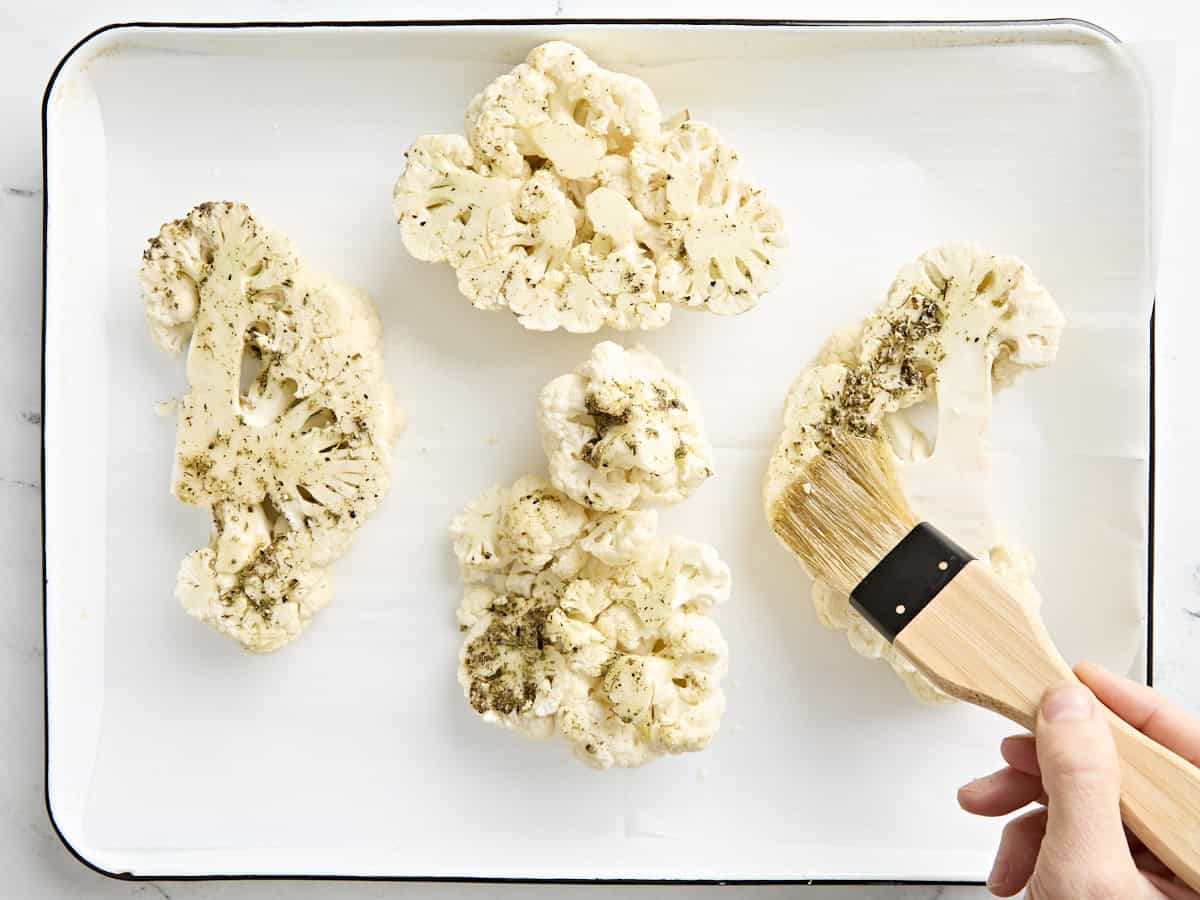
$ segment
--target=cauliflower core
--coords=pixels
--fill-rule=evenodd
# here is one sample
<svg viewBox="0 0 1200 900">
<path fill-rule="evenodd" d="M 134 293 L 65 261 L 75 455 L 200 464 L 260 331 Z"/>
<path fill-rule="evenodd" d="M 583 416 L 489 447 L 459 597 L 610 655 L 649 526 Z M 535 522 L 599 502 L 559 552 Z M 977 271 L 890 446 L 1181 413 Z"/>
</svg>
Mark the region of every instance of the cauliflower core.
<svg viewBox="0 0 1200 900">
<path fill-rule="evenodd" d="M 598 512 L 577 504 L 540 476 L 532 475 L 487 492 L 452 521 L 451 532 L 465 588 L 457 619 L 466 636 L 459 658 L 459 681 L 471 706 L 484 719 L 541 739 L 561 733 L 579 758 L 597 768 L 640 765 L 662 755 L 704 749 L 718 729 L 725 703 L 720 684 L 727 667 L 727 645 L 709 611 L 730 596 L 731 574 L 711 547 L 679 538 L 657 538 L 654 510 Z"/>
<path fill-rule="evenodd" d="M 186 611 L 254 651 L 274 651 L 296 637 L 330 598 L 329 568 L 388 489 L 388 455 L 399 430 L 399 414 L 382 370 L 379 321 L 368 298 L 303 268 L 286 240 L 260 226 L 241 203 L 206 203 L 163 227 L 144 253 L 140 276 L 147 320 L 157 345 L 175 355 L 187 346 L 188 393 L 179 401 L 172 491 L 181 501 L 211 509 L 213 528 L 209 546 L 190 554 L 181 564 L 176 592 Z"/>
<path fill-rule="evenodd" d="M 687 385 L 645 349 L 626 350 L 611 341 L 596 345 L 589 359 L 573 373 L 555 379 L 540 392 L 539 425 L 553 485 L 582 506 L 601 511 L 615 511 L 646 504 L 668 504 L 682 501 L 713 473 L 713 454 L 700 418 L 698 406 Z"/>
<path fill-rule="evenodd" d="M 785 244 L 780 213 L 759 191 L 734 173 L 737 157 L 710 126 L 689 120 L 686 112 L 664 123 L 651 90 L 636 78 L 602 69 L 577 48 L 560 41 L 535 47 L 523 64 L 493 82 L 469 104 L 465 135 L 424 135 L 405 153 L 406 168 L 394 187 L 394 207 L 405 247 L 419 260 L 451 263 L 461 292 L 479 309 L 509 309 L 527 329 L 593 332 L 607 325 L 622 330 L 661 328 L 669 319 L 674 305 L 731 315 L 749 310 L 773 283 L 778 251 Z"/>
<path fill-rule="evenodd" d="M 1056 356 L 1065 319 L 1052 298 L 1020 259 L 992 255 L 969 243 L 952 243 L 930 250 L 902 269 L 890 288 L 887 301 L 861 324 L 831 337 L 812 366 L 795 381 L 785 403 L 783 434 L 769 464 L 764 491 L 767 516 L 790 483 L 802 479 L 808 463 L 842 433 L 885 438 L 898 458 L 906 491 L 918 515 L 937 522 L 1033 605 L 1040 602 L 1030 580 L 1034 564 L 1032 556 L 998 536 L 991 509 L 991 462 L 988 446 L 993 388 L 1008 386 L 1025 371 L 1051 364 Z M 818 581 L 812 591 L 820 622 L 828 627 L 846 631 L 851 646 L 863 656 L 887 659 L 915 696 L 929 703 L 948 700 L 851 607 L 846 597 Z M 932 444 L 904 412 L 925 401 L 937 402 L 937 443 Z"/>
</svg>

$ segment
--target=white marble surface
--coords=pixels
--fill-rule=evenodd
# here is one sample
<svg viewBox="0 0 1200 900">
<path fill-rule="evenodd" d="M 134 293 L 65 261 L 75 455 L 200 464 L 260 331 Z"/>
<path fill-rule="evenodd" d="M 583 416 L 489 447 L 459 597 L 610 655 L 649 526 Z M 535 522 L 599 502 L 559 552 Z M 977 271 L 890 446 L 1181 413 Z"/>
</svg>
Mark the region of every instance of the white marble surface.
<svg viewBox="0 0 1200 900">
<path fill-rule="evenodd" d="M 1192 460 L 1200 458 L 1200 434 L 1193 391 L 1200 387 L 1191 335 L 1200 325 L 1191 271 L 1196 233 L 1192 211 L 1200 200 L 1200 5 L 1191 0 L 1008 0 L 932 0 L 928 2 L 767 0 L 652 2 L 645 0 L 508 0 L 504 3 L 296 0 L 114 0 L 94 4 L 83 0 L 3 1 L 0 5 L 0 330 L 0 572 L 6 615 L 0 638 L 0 868 L 5 878 L 4 895 L 22 898 L 229 898 L 418 897 L 451 898 L 550 896 L 716 896 L 965 900 L 987 896 L 981 887 L 786 887 L 662 888 L 255 882 L 197 883 L 120 883 L 92 873 L 70 857 L 53 834 L 43 804 L 41 579 L 39 490 L 41 223 L 40 101 L 50 69 L 74 42 L 97 26 L 118 21 L 460 17 L 479 16 L 722 16 L 804 18 L 1034 18 L 1071 15 L 1095 21 L 1131 42 L 1170 42 L 1153 48 L 1157 60 L 1175 58 L 1174 113 L 1167 150 L 1172 164 L 1164 209 L 1158 299 L 1158 366 L 1159 412 L 1155 682 L 1162 690 L 1200 712 L 1200 511 L 1193 507 L 1200 485 Z"/>
</svg>

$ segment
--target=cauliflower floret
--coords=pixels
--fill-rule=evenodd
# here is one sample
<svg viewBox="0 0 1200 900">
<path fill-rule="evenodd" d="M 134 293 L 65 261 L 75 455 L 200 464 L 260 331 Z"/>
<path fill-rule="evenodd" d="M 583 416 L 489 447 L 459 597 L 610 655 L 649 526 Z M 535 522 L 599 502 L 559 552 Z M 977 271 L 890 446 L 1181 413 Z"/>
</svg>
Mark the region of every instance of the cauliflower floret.
<svg viewBox="0 0 1200 900">
<path fill-rule="evenodd" d="M 648 761 L 646 751 L 636 726 L 625 722 L 613 714 L 611 707 L 600 699 L 585 695 L 566 707 L 558 715 L 557 725 L 561 734 L 570 744 L 576 756 L 594 768 L 605 769 L 613 767 L 637 767 Z"/>
<path fill-rule="evenodd" d="M 657 102 L 649 88 L 636 78 L 602 69 L 579 49 L 567 43 L 555 40 L 536 47 L 522 64 L 489 84 L 471 103 L 467 112 L 467 136 L 473 148 L 494 171 L 514 178 L 529 173 L 528 157 L 547 158 L 566 178 L 584 178 L 594 174 L 606 153 L 637 141 L 656 138 L 661 117 Z"/>
<path fill-rule="evenodd" d="M 779 213 L 757 190 L 733 174 L 737 154 L 719 141 L 714 130 L 683 115 L 663 123 L 650 88 L 636 78 L 602 69 L 569 43 L 552 42 L 533 49 L 526 62 L 492 82 L 469 105 L 466 136 L 422 135 L 406 153 L 406 168 L 394 188 L 394 207 L 405 245 L 417 259 L 449 263 L 456 269 L 460 291 L 480 310 L 508 308 L 528 329 L 593 332 L 607 326 L 623 330 L 655 329 L 667 324 L 674 304 L 726 314 L 746 311 L 770 285 L 777 251 L 784 244 Z"/>
<path fill-rule="evenodd" d="M 1055 361 L 1066 319 L 1051 296 L 1026 266 L 1014 259 L 1016 271 L 1009 275 L 1015 281 L 1004 299 L 1003 314 L 992 337 L 992 342 L 997 348 L 992 367 L 993 386 L 997 388 L 1010 386 L 1028 369 L 1046 367 Z"/>
<path fill-rule="evenodd" d="M 553 330 L 558 327 L 574 332 L 592 332 L 605 325 L 621 330 L 654 329 L 668 322 L 671 306 L 657 295 L 655 288 L 655 262 L 643 242 L 653 240 L 643 219 L 623 195 L 603 186 L 586 196 L 583 209 L 585 229 L 591 232 L 591 239 L 574 245 L 565 258 L 552 255 L 536 244 L 530 251 L 528 260 L 507 288 L 507 305 L 525 327 L 534 330 Z M 543 169 L 534 178 L 548 171 Z"/>
<path fill-rule="evenodd" d="M 549 485 L 539 476 L 526 476 L 514 484 L 506 507 L 502 516 L 501 533 L 501 551 L 517 572 L 536 572 L 542 570 L 579 537 L 587 523 L 586 513 Z"/>
<path fill-rule="evenodd" d="M 345 551 L 351 537 L 377 505 L 388 486 L 388 457 L 401 420 L 382 370 L 379 323 L 368 298 L 303 268 L 285 240 L 258 225 L 243 204 L 205 203 L 163 228 L 145 252 L 140 278 L 152 335 L 164 350 L 177 353 L 187 341 L 188 393 L 179 401 L 172 492 L 183 502 L 212 508 L 214 526 L 209 547 L 190 555 L 181 568 L 176 592 L 187 611 L 256 651 L 275 650 L 295 637 L 329 598 L 328 566 Z"/>
<path fill-rule="evenodd" d="M 471 583 L 466 585 L 456 616 L 461 630 L 466 631 L 476 624 L 490 608 L 495 598 L 495 593 L 487 586 L 483 584 Z"/>
<path fill-rule="evenodd" d="M 509 486 L 493 486 L 451 521 L 450 531 L 463 580 L 468 583 L 506 584 L 522 576 L 540 572 L 553 562 L 560 562 L 588 526 L 587 512 L 557 490 L 542 476 L 528 475 Z"/>
<path fill-rule="evenodd" d="M 665 664 L 659 664 L 659 677 L 655 684 L 651 718 L 657 739 L 670 752 L 694 751 L 706 747 L 714 735 L 724 711 L 725 697 L 719 686 L 727 670 L 728 648 L 725 639 L 711 618 L 693 613 L 675 613 L 664 625 L 661 636 L 665 647 L 659 652 Z"/>
<path fill-rule="evenodd" d="M 459 680 L 473 709 L 487 720 L 501 723 L 534 736 L 549 736 L 557 704 L 554 686 L 556 680 L 567 677 L 566 663 L 557 651 L 546 652 L 543 646 L 545 626 L 550 607 L 538 598 L 515 595 L 493 595 L 491 605 L 468 630 L 460 655 Z"/>
<path fill-rule="evenodd" d="M 428 135 L 420 137 L 405 154 L 406 166 L 394 189 L 394 210 L 406 249 L 420 261 L 449 262 L 456 272 L 460 291 L 480 309 L 502 309 L 501 293 L 512 272 L 525 256 L 521 242 L 529 240 L 531 229 L 514 215 L 521 195 L 522 181 L 476 173 L 474 153 L 461 135 Z"/>
<path fill-rule="evenodd" d="M 579 545 L 582 550 L 607 565 L 616 566 L 631 562 L 636 558 L 641 548 L 652 541 L 657 529 L 657 511 L 651 510 L 628 510 L 622 515 L 605 516 L 592 519 L 580 540 Z"/>
<path fill-rule="evenodd" d="M 454 552 L 459 561 L 464 580 L 471 581 L 480 580 L 479 576 L 501 571 L 505 568 L 505 561 L 500 552 L 499 543 L 501 521 L 511 489 L 498 485 L 490 489 L 466 507 L 465 511 L 452 520 L 450 528 Z"/>
<path fill-rule="evenodd" d="M 660 226 L 659 291 L 676 303 L 721 314 L 740 314 L 756 305 L 758 297 L 776 284 L 777 253 L 784 244 L 781 213 L 758 190 L 733 175 L 738 155 L 721 142 L 715 130 L 703 123 L 685 120 L 664 134 L 662 141 L 637 146 L 631 154 L 634 198 L 639 210 Z"/>
<path fill-rule="evenodd" d="M 326 607 L 332 595 L 328 568 L 314 564 L 313 534 L 294 530 L 274 539 L 264 533 L 263 540 L 248 557 L 234 562 L 223 551 L 229 527 L 237 527 L 237 515 L 260 518 L 263 512 L 257 507 L 222 504 L 220 510 L 214 510 L 214 546 L 196 550 L 182 561 L 175 593 L 187 613 L 256 652 L 273 652 L 298 637 L 316 612 Z"/>
<path fill-rule="evenodd" d="M 654 653 L 613 653 L 590 695 L 559 709 L 559 728 L 577 756 L 592 766 L 635 765 L 645 760 L 647 745 L 667 754 L 703 750 L 715 735 L 724 711 L 725 699 L 719 685 L 727 670 L 728 646 L 712 618 L 694 613 L 675 613 L 660 628 Z"/>
<path fill-rule="evenodd" d="M 905 490 L 918 515 L 936 522 L 1004 579 L 1028 603 L 1040 602 L 1030 580 L 1033 559 L 997 534 L 991 507 L 991 461 L 988 449 L 992 392 L 1028 369 L 1049 365 L 1055 358 L 1064 323 L 1061 311 L 1020 259 L 990 255 L 973 244 L 957 243 L 934 248 L 903 268 L 889 290 L 888 300 L 859 326 L 836 334 L 792 387 L 785 406 L 783 435 L 769 463 L 764 493 L 767 516 L 788 484 L 803 478 L 806 466 L 842 431 L 886 439 L 897 459 Z M 930 703 L 948 699 L 876 632 L 843 596 L 825 584 L 815 583 L 812 594 L 819 618 L 825 626 L 846 631 L 850 643 L 860 655 L 887 660 L 917 698 Z M 925 401 L 937 402 L 937 433 L 933 442 L 902 417 L 905 410 Z"/>
<path fill-rule="evenodd" d="M 676 537 L 666 540 L 655 536 L 654 511 L 593 512 L 573 502 L 537 476 L 526 476 L 510 487 L 493 488 L 451 524 L 455 550 L 467 585 L 457 616 L 465 633 L 458 678 L 472 707 L 482 718 L 538 738 L 562 733 L 579 757 L 595 767 L 639 765 L 664 754 L 704 749 L 718 728 L 725 705 L 720 683 L 727 666 L 728 648 L 709 612 L 730 595 L 731 574 L 712 548 Z M 494 554 L 479 564 L 485 543 Z M 537 552 L 531 555 L 529 536 L 536 536 Z"/>
<path fill-rule="evenodd" d="M 553 484 L 578 503 L 600 511 L 620 510 L 643 504 L 667 504 L 681 502 L 713 474 L 713 451 L 705 433 L 697 404 L 688 386 L 645 349 L 627 350 L 610 341 L 596 345 L 587 361 L 573 373 L 554 379 L 542 390 L 539 405 L 539 426 Z"/>
<path fill-rule="evenodd" d="M 640 618 L 638 612 L 619 599 L 602 612 L 595 626 L 580 623 L 563 611 L 554 612 L 546 637 L 572 658 L 571 668 L 579 674 L 593 677 L 589 692 L 570 695 L 575 702 L 559 704 L 558 728 L 579 756 L 591 765 L 636 765 L 663 754 L 702 750 L 716 733 L 724 710 L 724 698 L 719 686 L 727 665 L 727 647 L 714 622 L 703 614 L 675 612 L 654 627 Z M 618 613 L 631 623 L 637 638 L 619 641 L 610 628 Z M 612 745 L 615 739 L 625 750 L 609 759 L 601 748 Z M 616 717 L 626 728 L 606 720 Z"/>
</svg>

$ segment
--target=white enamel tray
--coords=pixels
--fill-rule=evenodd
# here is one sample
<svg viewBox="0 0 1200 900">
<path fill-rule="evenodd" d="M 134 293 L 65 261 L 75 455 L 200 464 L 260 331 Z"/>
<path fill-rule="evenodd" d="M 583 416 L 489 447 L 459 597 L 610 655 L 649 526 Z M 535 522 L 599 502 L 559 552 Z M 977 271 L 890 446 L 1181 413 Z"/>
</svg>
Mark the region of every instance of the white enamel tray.
<svg viewBox="0 0 1200 900">
<path fill-rule="evenodd" d="M 46 102 L 45 517 L 48 805 L 65 842 L 92 867 L 135 877 L 301 876 L 524 879 L 981 881 L 999 829 L 957 811 L 954 787 L 993 768 L 1006 725 L 968 707 L 921 708 L 882 664 L 863 660 L 814 620 L 804 576 L 769 536 L 760 509 L 760 481 L 788 385 L 827 334 L 878 304 L 899 265 L 943 239 L 968 238 L 1027 260 L 1071 319 L 1058 364 L 996 398 L 995 446 L 997 510 L 1013 538 L 1036 550 L 1048 624 L 1064 651 L 1144 676 L 1149 613 L 1150 329 L 1148 112 L 1144 89 L 1114 39 L 1083 23 L 990 25 L 503 24 L 111 27 L 80 43 L 52 78 Z M 791 240 L 783 286 L 736 320 L 680 313 L 665 331 L 640 338 L 693 382 L 718 447 L 719 474 L 684 506 L 664 512 L 662 530 L 714 543 L 735 572 L 734 599 L 717 614 L 733 650 L 724 728 L 708 751 L 630 771 L 590 772 L 557 744 L 532 744 L 475 720 L 455 683 L 457 584 L 445 526 L 464 502 L 489 484 L 544 466 L 534 430 L 536 389 L 585 358 L 593 337 L 526 333 L 508 315 L 479 313 L 457 294 L 450 270 L 414 262 L 402 248 L 389 200 L 405 147 L 420 133 L 457 130 L 473 92 L 550 37 L 572 39 L 604 64 L 645 77 L 669 113 L 683 106 L 720 129 L 752 176 L 783 206 Z M 158 354 L 145 332 L 135 274 L 143 244 L 161 223 L 208 199 L 238 199 L 292 238 L 306 260 L 371 291 L 385 322 L 387 365 L 411 424 L 396 453 L 393 492 L 336 571 L 336 600 L 299 642 L 280 654 L 254 658 L 185 616 L 171 595 L 179 558 L 207 540 L 207 516 L 168 495 L 173 425 L 152 407 L 183 388 L 183 367 Z"/>
</svg>

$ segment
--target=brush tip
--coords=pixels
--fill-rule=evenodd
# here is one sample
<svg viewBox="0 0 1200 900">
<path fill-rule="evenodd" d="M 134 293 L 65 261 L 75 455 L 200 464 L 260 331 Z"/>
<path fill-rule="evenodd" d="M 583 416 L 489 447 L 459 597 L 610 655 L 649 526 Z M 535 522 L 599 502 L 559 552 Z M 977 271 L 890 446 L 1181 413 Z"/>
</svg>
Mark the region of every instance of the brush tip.
<svg viewBox="0 0 1200 900">
<path fill-rule="evenodd" d="M 771 525 L 776 534 L 800 560 L 813 578 L 848 594 L 917 523 L 898 478 L 890 448 L 883 440 L 841 435 L 829 444 L 782 493 L 772 508 Z"/>
</svg>

